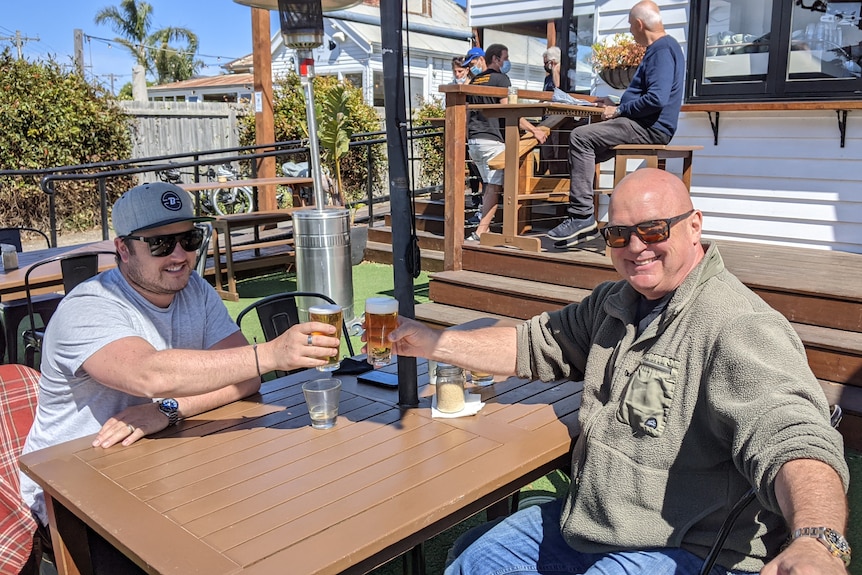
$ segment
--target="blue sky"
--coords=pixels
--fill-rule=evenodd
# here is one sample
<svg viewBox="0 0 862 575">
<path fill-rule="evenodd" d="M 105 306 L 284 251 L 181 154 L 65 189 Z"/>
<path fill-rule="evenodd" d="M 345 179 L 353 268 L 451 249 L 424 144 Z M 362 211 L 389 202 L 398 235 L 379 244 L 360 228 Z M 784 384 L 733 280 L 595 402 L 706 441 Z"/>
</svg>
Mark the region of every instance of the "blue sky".
<svg viewBox="0 0 862 575">
<path fill-rule="evenodd" d="M 74 49 L 74 29 L 79 28 L 85 33 L 84 58 L 88 74 L 93 74 L 105 85 L 110 87 L 110 74 L 114 74 L 115 91 L 131 79 L 133 60 L 127 50 L 121 46 L 96 39 L 113 39 L 116 35 L 109 26 L 94 24 L 95 14 L 103 7 L 120 4 L 118 0 L 40 0 L 34 3 L 12 0 L 0 0 L 0 37 L 11 37 L 19 30 L 23 37 L 35 38 L 23 44 L 23 55 L 30 60 L 44 59 L 51 54 L 60 64 L 72 66 Z M 251 9 L 230 0 L 148 0 L 153 7 L 152 22 L 153 30 L 169 26 L 186 27 L 199 36 L 199 57 L 209 66 L 202 73 L 210 76 L 223 72 L 219 65 L 251 53 Z M 13 56 L 18 52 L 12 41 L 4 40 L 0 42 L 0 49 L 10 46 Z M 278 27 L 278 14 L 273 11 L 270 15 L 273 28 Z"/>
</svg>

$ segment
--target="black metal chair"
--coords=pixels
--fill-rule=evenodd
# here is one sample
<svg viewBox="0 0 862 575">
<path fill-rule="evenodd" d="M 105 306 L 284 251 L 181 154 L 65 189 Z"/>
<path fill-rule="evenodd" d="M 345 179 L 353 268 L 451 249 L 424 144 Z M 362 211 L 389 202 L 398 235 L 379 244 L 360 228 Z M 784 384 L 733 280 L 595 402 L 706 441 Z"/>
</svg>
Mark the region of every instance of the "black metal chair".
<svg viewBox="0 0 862 575">
<path fill-rule="evenodd" d="M 21 323 L 27 316 L 27 302 L 25 298 L 0 302 L 0 318 L 2 322 L 3 328 L 0 332 L 0 360 L 3 356 L 8 355 L 7 363 L 13 364 L 18 363 L 18 342 L 20 334 L 19 330 Z M 27 227 L 1 227 L 0 232 L 0 243 L 13 245 L 19 253 L 23 251 L 22 232 L 26 234 L 40 236 L 45 240 L 46 247 L 50 248 L 50 239 L 44 232 L 38 229 Z M 42 294 L 34 300 L 35 311 L 43 323 L 47 322 L 47 318 L 53 313 L 62 296 L 58 294 Z"/>
<path fill-rule="evenodd" d="M 271 295 L 263 298 L 249 305 L 238 314 L 236 321 L 237 325 L 242 329 L 242 322 L 246 315 L 255 309 L 266 341 L 270 341 L 285 332 L 292 326 L 300 322 L 296 297 L 317 298 L 331 304 L 338 305 L 334 300 L 323 294 L 312 292 L 301 292 L 297 291 Z M 344 337 L 350 356 L 355 355 L 346 323 L 342 317 L 342 328 Z M 277 371 L 277 376 L 285 373 Z"/>
<path fill-rule="evenodd" d="M 702 565 L 699 575 L 708 575 L 715 563 L 736 521 L 742 513 L 756 498 L 756 489 L 752 487 L 736 502 L 721 526 L 714 542 Z M 843 416 L 843 411 L 838 404 L 830 406 L 830 423 L 833 428 L 837 428 Z"/>
<path fill-rule="evenodd" d="M 61 271 L 64 294 L 68 293 L 84 281 L 96 275 L 98 271 L 100 255 L 107 255 L 116 256 L 115 252 L 101 250 L 97 251 L 67 253 L 42 260 L 30 266 L 25 273 L 24 282 L 28 313 L 29 327 L 23 334 L 23 339 L 25 347 L 25 364 L 35 368 L 35 354 L 41 352 L 44 329 L 50 319 L 50 314 L 47 319 L 43 318 L 43 327 L 37 327 L 35 316 L 36 316 L 35 298 L 33 294 L 34 285 L 31 281 L 31 276 L 35 270 L 52 263 L 59 262 Z"/>
<path fill-rule="evenodd" d="M 0 227 L 0 243 L 10 244 L 16 246 L 16 251 L 20 252 L 23 251 L 22 244 L 22 232 L 26 232 L 42 236 L 46 243 L 46 248 L 50 248 L 51 246 L 49 237 L 42 231 L 38 229 L 27 227 Z"/>
</svg>

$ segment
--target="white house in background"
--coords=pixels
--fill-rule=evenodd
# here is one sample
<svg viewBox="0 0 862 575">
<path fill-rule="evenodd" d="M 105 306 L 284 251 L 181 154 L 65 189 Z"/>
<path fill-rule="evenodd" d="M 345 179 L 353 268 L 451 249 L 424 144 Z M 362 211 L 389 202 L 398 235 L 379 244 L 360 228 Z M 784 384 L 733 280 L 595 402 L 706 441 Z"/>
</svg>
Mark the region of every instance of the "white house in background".
<svg viewBox="0 0 862 575">
<path fill-rule="evenodd" d="M 672 144 L 704 146 L 695 154 L 691 192 L 695 206 L 703 211 L 706 238 L 779 244 L 862 253 L 862 195 L 860 191 L 860 161 L 862 157 L 862 109 L 858 108 L 862 92 L 861 0 L 829 0 L 823 3 L 762 0 L 657 0 L 668 33 L 680 42 L 688 60 L 686 100 Z M 578 59 L 577 75 L 583 75 L 582 55 L 595 40 L 628 30 L 627 14 L 635 0 L 467 0 L 470 26 L 484 34 L 486 44 L 493 28 L 531 30 L 542 39 L 552 31 L 571 62 Z M 616 92 L 594 77 L 592 91 L 597 96 Z M 780 104 L 791 101 L 821 104 L 827 109 L 804 109 Z M 708 115 L 704 107 L 723 103 L 732 108 Z M 753 109 L 741 110 L 740 102 Z"/>
<path fill-rule="evenodd" d="M 451 61 L 454 56 L 464 56 L 471 46 L 471 32 L 464 9 L 451 0 L 408 0 L 403 37 L 405 60 L 405 82 L 408 88 L 409 104 L 417 108 L 422 100 L 441 97 L 437 88 L 452 81 Z M 314 50 L 315 73 L 320 76 L 337 76 L 362 88 L 366 103 L 383 108 L 383 70 L 379 7 L 371 2 L 324 15 L 324 43 Z M 248 55 L 224 66 L 232 74 L 196 79 L 148 88 L 148 95 L 151 100 L 225 101 L 235 102 L 250 97 L 251 88 L 252 56 Z M 485 46 L 498 41 L 509 48 L 512 69 L 509 75 L 514 85 L 521 88 L 540 89 L 545 76 L 542 54 L 546 47 L 545 39 L 503 31 L 492 33 L 485 37 Z M 281 77 L 296 69 L 296 52 L 285 46 L 281 34 L 277 33 L 271 38 L 273 78 Z"/>
</svg>

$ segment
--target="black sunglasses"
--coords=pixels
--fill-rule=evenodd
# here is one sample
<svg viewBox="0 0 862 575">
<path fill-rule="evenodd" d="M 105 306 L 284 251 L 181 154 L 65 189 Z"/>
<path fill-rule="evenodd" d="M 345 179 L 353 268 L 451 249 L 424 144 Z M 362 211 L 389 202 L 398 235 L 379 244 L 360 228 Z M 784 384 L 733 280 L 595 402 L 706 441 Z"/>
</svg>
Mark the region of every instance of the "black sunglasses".
<svg viewBox="0 0 862 575">
<path fill-rule="evenodd" d="M 667 240 L 670 236 L 671 227 L 676 223 L 687 218 L 696 211 L 691 210 L 686 213 L 665 219 L 652 220 L 643 222 L 630 226 L 606 226 L 600 230 L 607 245 L 612 248 L 622 248 L 629 244 L 632 232 L 636 234 L 641 241 L 646 244 L 653 244 Z"/>
<path fill-rule="evenodd" d="M 151 255 L 155 257 L 165 257 L 172 254 L 178 242 L 185 252 L 192 252 L 197 251 L 201 246 L 203 241 L 204 231 L 198 228 L 176 234 L 152 236 L 153 237 L 133 236 L 124 236 L 124 239 L 129 239 L 142 241 L 147 243 L 149 247 Z"/>
</svg>

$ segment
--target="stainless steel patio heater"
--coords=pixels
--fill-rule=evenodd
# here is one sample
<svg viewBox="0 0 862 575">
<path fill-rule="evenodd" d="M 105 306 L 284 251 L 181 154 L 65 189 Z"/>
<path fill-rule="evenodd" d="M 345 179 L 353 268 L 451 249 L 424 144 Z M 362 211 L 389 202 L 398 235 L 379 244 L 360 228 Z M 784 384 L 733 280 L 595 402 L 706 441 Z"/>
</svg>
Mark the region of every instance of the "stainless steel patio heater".
<svg viewBox="0 0 862 575">
<path fill-rule="evenodd" d="M 324 36 L 323 23 L 323 5 L 321 0 L 277 0 L 281 31 L 286 46 L 296 51 L 296 63 L 301 85 L 305 93 L 309 146 L 309 164 L 314 190 L 314 208 L 294 211 L 293 218 L 298 290 L 326 294 L 343 307 L 345 320 L 349 323 L 355 320 L 350 249 L 349 211 L 344 208 L 326 208 L 321 169 L 313 89 L 314 67 L 313 49 L 322 45 Z M 273 9 L 273 0 L 235 0 L 239 3 L 259 8 Z M 330 10 L 353 5 L 358 0 L 325 0 Z M 309 306 L 320 302 L 302 297 L 299 302 L 300 313 L 304 317 Z"/>
</svg>

